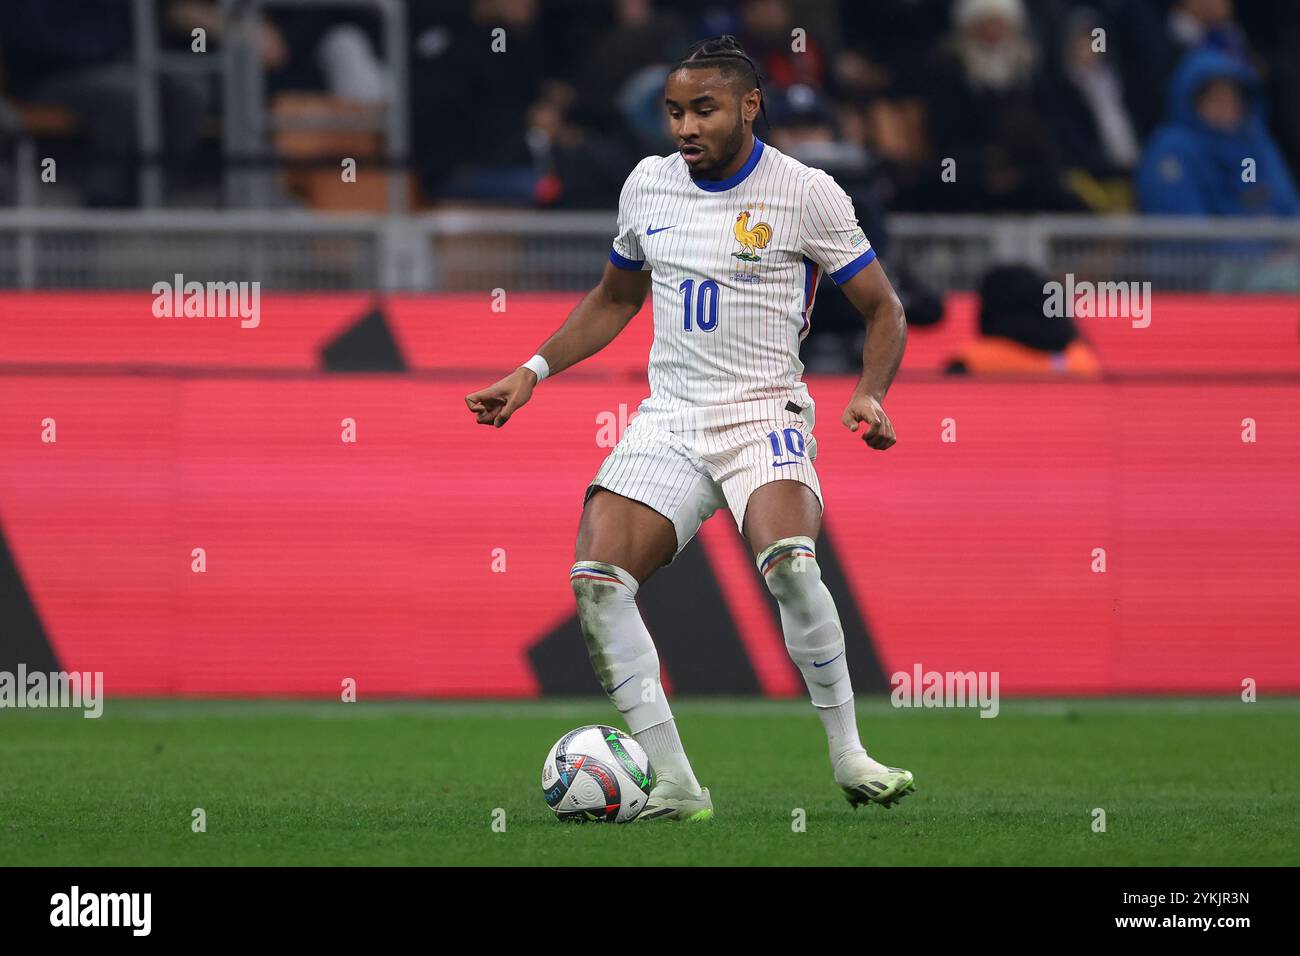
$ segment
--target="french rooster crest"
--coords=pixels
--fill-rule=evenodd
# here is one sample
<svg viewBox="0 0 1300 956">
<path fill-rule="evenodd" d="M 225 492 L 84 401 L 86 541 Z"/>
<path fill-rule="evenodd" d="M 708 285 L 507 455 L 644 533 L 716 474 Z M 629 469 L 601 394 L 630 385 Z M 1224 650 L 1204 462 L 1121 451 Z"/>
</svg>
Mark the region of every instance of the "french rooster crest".
<svg viewBox="0 0 1300 956">
<path fill-rule="evenodd" d="M 766 248 L 772 237 L 772 228 L 767 222 L 758 222 L 751 229 L 749 225 L 750 211 L 746 210 L 738 214 L 734 228 L 735 237 L 742 247 L 742 251 L 733 253 L 735 257 L 748 262 L 757 262 L 761 260 L 755 250 Z"/>
</svg>

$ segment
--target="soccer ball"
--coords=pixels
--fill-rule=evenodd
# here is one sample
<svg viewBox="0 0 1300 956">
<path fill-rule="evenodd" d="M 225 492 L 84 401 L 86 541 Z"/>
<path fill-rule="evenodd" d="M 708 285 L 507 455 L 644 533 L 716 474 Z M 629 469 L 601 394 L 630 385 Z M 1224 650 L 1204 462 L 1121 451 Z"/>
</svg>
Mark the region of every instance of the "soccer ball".
<svg viewBox="0 0 1300 956">
<path fill-rule="evenodd" d="M 610 726 L 588 725 L 568 732 L 550 749 L 542 769 L 541 785 L 545 800 L 559 818 L 622 823 L 631 822 L 643 809 L 654 782 L 653 770 L 645 752 L 635 739 Z"/>
</svg>

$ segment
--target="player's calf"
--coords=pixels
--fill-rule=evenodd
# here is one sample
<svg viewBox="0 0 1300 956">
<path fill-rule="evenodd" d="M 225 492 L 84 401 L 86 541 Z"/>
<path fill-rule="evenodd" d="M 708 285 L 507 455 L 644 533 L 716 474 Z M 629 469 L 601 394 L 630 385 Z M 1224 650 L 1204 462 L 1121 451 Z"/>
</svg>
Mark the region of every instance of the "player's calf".
<svg viewBox="0 0 1300 956">
<path fill-rule="evenodd" d="M 787 651 L 803 676 L 814 706 L 821 708 L 837 707 L 853 697 L 845 655 L 844 637 L 834 600 L 822 580 L 816 557 L 813 539 L 806 536 L 794 536 L 778 540 L 763 550 L 757 558 L 758 567 L 769 590 L 778 601 Z"/>
<path fill-rule="evenodd" d="M 579 561 L 571 567 L 570 580 L 578 608 L 579 620 L 593 667 L 602 687 L 633 730 L 668 719 L 671 715 L 662 694 L 658 693 L 660 666 L 657 652 L 636 604 L 637 580 L 625 569 L 605 562 Z"/>
<path fill-rule="evenodd" d="M 778 601 L 787 650 L 803 676 L 811 698 L 827 734 L 829 753 L 836 781 L 852 804 L 877 803 L 888 807 L 913 790 L 912 774 L 902 769 L 887 767 L 868 755 L 859 738 L 843 632 L 833 598 L 822 581 L 812 537 L 794 536 L 775 541 L 758 555 L 757 564 L 771 593 Z"/>
<path fill-rule="evenodd" d="M 657 782 L 651 794 L 651 804 L 664 795 L 687 798 L 697 797 L 702 790 L 687 759 L 667 700 L 660 683 L 660 665 L 657 651 L 635 601 L 639 583 L 626 569 L 605 562 L 579 561 L 572 566 L 570 577 L 591 662 L 603 689 L 625 720 L 629 730 L 649 755 Z"/>
</svg>

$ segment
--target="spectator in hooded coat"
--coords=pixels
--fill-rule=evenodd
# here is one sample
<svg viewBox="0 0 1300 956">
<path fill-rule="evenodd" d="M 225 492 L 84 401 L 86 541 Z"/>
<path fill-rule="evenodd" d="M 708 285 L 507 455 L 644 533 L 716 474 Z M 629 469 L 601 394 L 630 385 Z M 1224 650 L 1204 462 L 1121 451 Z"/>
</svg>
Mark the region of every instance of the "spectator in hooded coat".
<svg viewBox="0 0 1300 956">
<path fill-rule="evenodd" d="M 1189 53 L 1175 72 L 1169 93 L 1166 123 L 1156 130 L 1146 149 L 1135 179 L 1142 213 L 1239 216 L 1263 215 L 1300 216 L 1300 200 L 1283 157 L 1265 127 L 1263 100 L 1255 73 L 1242 61 L 1210 48 Z"/>
</svg>

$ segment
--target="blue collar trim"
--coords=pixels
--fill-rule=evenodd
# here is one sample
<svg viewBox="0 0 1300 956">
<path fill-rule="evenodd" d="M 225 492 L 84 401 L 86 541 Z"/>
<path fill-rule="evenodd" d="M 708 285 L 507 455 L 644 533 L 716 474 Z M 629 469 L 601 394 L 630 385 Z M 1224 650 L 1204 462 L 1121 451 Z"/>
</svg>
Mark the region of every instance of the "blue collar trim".
<svg viewBox="0 0 1300 956">
<path fill-rule="evenodd" d="M 692 176 L 692 181 L 701 189 L 711 192 L 719 192 L 732 189 L 743 181 L 751 174 L 761 158 L 765 144 L 755 134 L 753 138 L 754 142 L 749 156 L 744 165 L 733 175 L 723 180 L 714 180 L 698 179 Z"/>
</svg>

